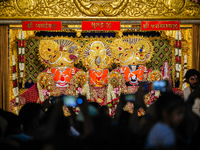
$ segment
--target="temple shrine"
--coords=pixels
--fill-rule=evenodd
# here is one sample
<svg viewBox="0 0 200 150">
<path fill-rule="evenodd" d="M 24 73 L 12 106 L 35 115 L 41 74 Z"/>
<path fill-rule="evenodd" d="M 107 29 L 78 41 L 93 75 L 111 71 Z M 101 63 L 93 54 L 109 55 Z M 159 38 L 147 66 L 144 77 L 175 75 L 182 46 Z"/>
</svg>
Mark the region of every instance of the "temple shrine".
<svg viewBox="0 0 200 150">
<path fill-rule="evenodd" d="M 47 100 L 63 95 L 78 96 L 84 94 L 89 102 L 98 102 L 101 106 L 108 105 L 111 117 L 115 113 L 116 105 L 119 101 L 120 94 L 135 94 L 141 81 L 153 82 L 167 79 L 173 88 L 173 92 L 183 96 L 183 89 L 188 86 L 184 78 L 184 75 L 188 69 L 195 69 L 200 71 L 200 55 L 199 51 L 200 47 L 200 4 L 191 0 L 125 0 L 57 0 L 52 1 L 48 0 L 44 0 L 40 1 L 36 0 L 2 0 L 0 3 L 0 45 L 1 69 L 0 90 L 1 100 L 0 107 L 5 110 L 18 114 L 21 107 L 28 102 L 42 103 Z M 152 90 L 144 97 L 144 101 L 148 108 L 160 95 L 160 91 L 156 90 Z M 132 103 L 128 103 L 123 110 L 130 111 L 134 107 Z M 66 106 L 63 106 L 65 115 L 70 115 Z M 138 115 L 144 115 L 145 111 L 139 110 Z"/>
</svg>

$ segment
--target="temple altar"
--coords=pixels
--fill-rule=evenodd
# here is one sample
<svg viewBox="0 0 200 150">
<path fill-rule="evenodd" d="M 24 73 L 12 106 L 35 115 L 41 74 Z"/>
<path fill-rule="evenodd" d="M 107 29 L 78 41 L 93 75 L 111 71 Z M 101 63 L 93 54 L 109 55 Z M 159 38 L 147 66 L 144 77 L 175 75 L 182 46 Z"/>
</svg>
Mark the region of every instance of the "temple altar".
<svg viewBox="0 0 200 150">
<path fill-rule="evenodd" d="M 17 112 L 23 104 L 29 101 L 34 102 L 42 103 L 49 98 L 53 96 L 68 95 L 78 96 L 80 94 L 86 95 L 88 101 L 93 101 L 99 103 L 101 106 L 106 105 L 110 108 L 111 115 L 113 115 L 121 93 L 128 94 L 137 92 L 137 89 L 140 81 L 147 81 L 152 82 L 156 80 L 161 80 L 167 78 L 171 80 L 172 87 L 174 83 L 173 75 L 176 70 L 171 66 L 175 65 L 174 61 L 175 55 L 173 50 L 174 46 L 173 45 L 175 38 L 172 38 L 176 31 L 170 33 L 172 37 L 168 37 L 170 34 L 166 32 L 159 35 L 159 37 L 147 37 L 133 34 L 128 36 L 118 37 L 120 36 L 112 37 L 67 37 L 60 36 L 51 37 L 45 36 L 45 40 L 43 36 L 29 37 L 26 31 L 15 30 L 15 34 L 24 34 L 28 37 L 24 46 L 24 75 L 17 81 L 19 85 L 19 94 L 16 96 L 13 95 L 10 101 L 10 111 Z M 158 98 L 159 93 L 153 90 L 144 100 L 147 106 L 154 102 Z M 181 84 L 179 88 L 174 88 L 174 91 L 181 95 L 181 88 L 183 81 L 180 77 L 180 82 Z M 123 109 L 130 111 L 134 105 L 129 104 Z M 14 49 L 11 52 L 12 56 L 16 59 L 17 55 Z M 187 51 L 183 48 L 182 54 L 186 54 Z M 28 93 L 34 95 L 33 97 L 27 97 Z M 186 61 L 190 61 L 189 56 Z M 22 48 L 18 45 L 17 49 Z M 142 111 L 138 114 L 144 114 Z M 187 43 L 183 43 L 183 47 Z"/>
</svg>

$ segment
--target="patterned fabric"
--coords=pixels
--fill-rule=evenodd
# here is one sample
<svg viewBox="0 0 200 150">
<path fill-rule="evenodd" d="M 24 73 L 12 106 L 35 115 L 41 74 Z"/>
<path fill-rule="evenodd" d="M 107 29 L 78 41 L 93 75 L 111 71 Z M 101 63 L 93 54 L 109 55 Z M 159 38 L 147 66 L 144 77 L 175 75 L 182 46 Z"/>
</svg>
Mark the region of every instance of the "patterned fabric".
<svg viewBox="0 0 200 150">
<path fill-rule="evenodd" d="M 101 106 L 108 104 L 107 103 L 107 94 L 106 96 L 107 91 L 107 87 L 90 87 L 90 93 L 91 97 L 90 101 L 99 103 Z"/>
<path fill-rule="evenodd" d="M 18 106 L 24 105 L 25 104 L 29 102 L 37 102 L 39 98 L 38 89 L 37 90 L 37 86 L 36 82 L 33 86 L 21 95 L 19 97 L 19 102 Z M 10 110 L 11 112 L 15 110 L 11 110 L 14 108 L 12 107 L 16 105 L 15 103 L 15 99 L 14 99 L 10 101 Z"/>
<path fill-rule="evenodd" d="M 39 44 L 40 40 L 36 39 L 29 39 L 26 43 L 25 52 L 26 50 L 25 57 L 25 66 L 26 64 L 25 73 L 25 88 L 29 88 L 36 82 L 38 74 L 43 71 L 46 67 L 42 64 L 41 63 L 39 59 L 38 61 L 38 52 Z M 169 66 L 172 66 L 172 48 L 169 44 L 169 41 L 166 39 L 153 40 L 155 39 L 151 40 L 149 40 L 153 43 L 154 49 L 153 57 L 149 63 L 147 63 L 147 68 L 151 69 L 152 70 L 160 70 L 163 64 L 166 60 L 169 62 Z M 87 37 L 83 40 L 77 40 L 81 47 L 83 47 L 94 38 Z M 108 38 L 106 41 L 111 44 L 112 40 Z M 23 81 L 18 81 L 21 82 Z"/>
<path fill-rule="evenodd" d="M 158 40 L 150 40 L 152 43 L 154 47 L 154 52 L 150 62 L 149 63 L 148 62 L 146 66 L 148 69 L 155 70 L 161 70 L 162 68 L 163 63 L 166 61 L 170 62 L 169 63 L 169 66 L 172 66 L 172 48 L 169 44 L 169 40 L 165 39 L 160 39 Z M 170 71 L 172 71 L 172 68 L 170 68 Z"/>
<path fill-rule="evenodd" d="M 45 70 L 45 67 L 38 58 L 39 46 L 40 40 L 35 39 L 31 39 L 27 41 L 26 40 L 25 55 L 25 88 L 29 88 L 37 81 L 37 77 L 41 71 Z"/>
</svg>

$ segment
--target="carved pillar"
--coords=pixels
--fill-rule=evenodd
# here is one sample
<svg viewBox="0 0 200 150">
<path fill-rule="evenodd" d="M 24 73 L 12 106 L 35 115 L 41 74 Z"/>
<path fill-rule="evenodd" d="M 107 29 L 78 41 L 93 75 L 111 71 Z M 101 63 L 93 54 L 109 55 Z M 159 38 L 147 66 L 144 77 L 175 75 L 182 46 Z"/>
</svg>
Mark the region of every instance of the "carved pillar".
<svg viewBox="0 0 200 150">
<path fill-rule="evenodd" d="M 0 108 L 4 109 L 5 110 L 9 110 L 9 72 L 8 49 L 8 26 L 6 25 L 0 25 L 0 71 L 1 69 L 0 74 Z"/>
</svg>

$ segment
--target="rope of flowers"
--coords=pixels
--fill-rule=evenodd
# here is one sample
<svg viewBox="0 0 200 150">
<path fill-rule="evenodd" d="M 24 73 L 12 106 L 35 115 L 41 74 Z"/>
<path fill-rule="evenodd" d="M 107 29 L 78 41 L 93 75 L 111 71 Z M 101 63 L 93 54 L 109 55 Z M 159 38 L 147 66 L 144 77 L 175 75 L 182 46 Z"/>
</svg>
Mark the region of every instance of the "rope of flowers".
<svg viewBox="0 0 200 150">
<path fill-rule="evenodd" d="M 24 31 L 20 31 L 22 32 L 19 32 L 18 47 L 18 56 L 19 70 L 20 71 L 19 74 L 19 79 L 20 77 L 22 82 L 23 80 L 24 75 L 25 61 L 25 35 Z"/>
<path fill-rule="evenodd" d="M 181 40 L 181 34 L 180 36 L 179 31 L 176 31 L 175 38 L 175 87 L 178 88 L 179 88 L 180 80 L 180 76 L 181 62 L 180 64 L 181 60 L 181 42 L 180 38 Z"/>
<path fill-rule="evenodd" d="M 183 76 L 184 80 L 183 78 L 183 83 L 182 90 L 186 88 L 187 84 L 186 79 L 184 77 L 187 71 L 187 55 L 188 54 L 184 55 L 184 61 L 183 70 L 184 68 Z"/>
</svg>

